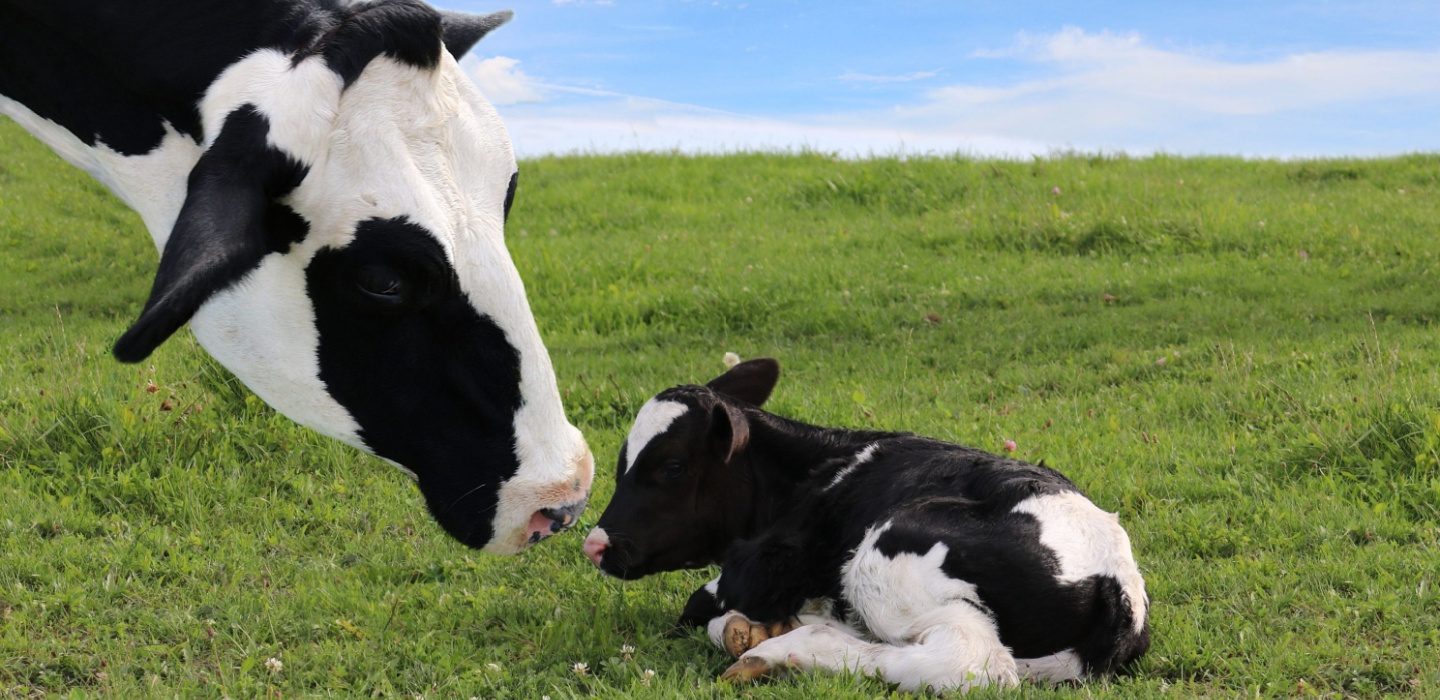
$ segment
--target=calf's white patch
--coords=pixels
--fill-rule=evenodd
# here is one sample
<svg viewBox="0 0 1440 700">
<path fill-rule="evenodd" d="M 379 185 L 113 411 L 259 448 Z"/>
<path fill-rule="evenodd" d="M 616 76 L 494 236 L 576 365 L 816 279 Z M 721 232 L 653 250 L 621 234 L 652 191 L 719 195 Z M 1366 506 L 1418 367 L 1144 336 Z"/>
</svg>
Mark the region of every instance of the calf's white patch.
<svg viewBox="0 0 1440 700">
<path fill-rule="evenodd" d="M 685 404 L 674 401 L 652 399 L 643 405 L 637 415 L 626 442 L 626 473 L 634 466 L 640 453 L 654 438 L 663 433 L 682 415 L 690 408 Z"/>
<path fill-rule="evenodd" d="M 823 488 L 828 491 L 836 486 L 846 478 L 858 467 L 872 460 L 879 446 L 879 443 L 871 443 L 864 448 L 856 455 L 852 461 L 837 471 L 829 484 Z"/>
<path fill-rule="evenodd" d="M 1133 557 L 1130 541 L 1116 514 L 1105 512 L 1079 493 L 1069 492 L 1035 496 L 1020 502 L 1011 511 L 1028 514 L 1037 520 L 1041 529 L 1040 540 L 1043 545 L 1053 551 L 1060 564 L 1060 580 L 1065 583 L 1072 583 L 1097 575 L 1111 576 L 1118 580 L 1132 608 L 1134 630 L 1139 631 L 1144 625 L 1148 600 L 1145 594 L 1143 580 Z"/>
</svg>

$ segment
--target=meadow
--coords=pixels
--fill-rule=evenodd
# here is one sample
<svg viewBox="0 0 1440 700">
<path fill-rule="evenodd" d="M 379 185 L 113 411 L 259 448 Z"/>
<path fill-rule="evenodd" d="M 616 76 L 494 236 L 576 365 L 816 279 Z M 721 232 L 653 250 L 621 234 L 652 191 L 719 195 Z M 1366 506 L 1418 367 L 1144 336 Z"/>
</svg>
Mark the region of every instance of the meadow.
<svg viewBox="0 0 1440 700">
<path fill-rule="evenodd" d="M 0 122 L 0 696 L 802 697 L 872 697 L 899 694 L 877 680 L 797 674 L 757 687 L 715 684 L 729 660 L 698 634 L 671 631 L 687 595 L 713 573 L 694 570 L 625 583 L 600 576 L 579 549 L 613 490 L 615 454 L 636 408 L 656 390 L 717 375 L 723 352 L 779 358 L 785 370 L 770 409 L 810 422 L 914 431 L 995 451 L 1014 439 L 1019 457 L 1058 467 L 1128 526 L 1152 599 L 1153 646 L 1131 675 L 1063 688 L 1031 686 L 974 697 L 1440 696 L 1440 157 L 1280 162 L 1219 158 L 1059 156 L 1025 163 L 941 158 L 842 161 L 820 154 L 684 157 L 660 154 L 526 160 L 507 238 L 554 361 L 570 418 L 587 434 L 599 464 L 592 504 L 578 527 L 517 558 L 489 558 L 452 543 L 428 518 L 416 489 L 398 470 L 287 422 L 246 390 L 181 332 L 142 366 L 116 364 L 108 348 L 144 303 L 156 255 L 136 215 L 8 122 Z"/>
</svg>

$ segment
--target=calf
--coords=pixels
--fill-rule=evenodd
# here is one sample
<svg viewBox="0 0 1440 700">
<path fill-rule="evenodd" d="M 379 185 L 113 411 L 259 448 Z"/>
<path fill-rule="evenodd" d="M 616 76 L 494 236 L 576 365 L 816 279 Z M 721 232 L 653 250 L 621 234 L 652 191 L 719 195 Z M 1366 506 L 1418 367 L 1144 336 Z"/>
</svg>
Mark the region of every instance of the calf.
<svg viewBox="0 0 1440 700">
<path fill-rule="evenodd" d="M 1023 678 L 1060 682 L 1118 670 L 1148 649 L 1147 596 L 1126 535 L 1115 514 L 1100 510 L 1060 473 L 1050 469 L 911 434 L 819 428 L 760 410 L 779 377 L 779 364 L 766 358 L 739 364 L 705 386 L 679 386 L 660 393 L 642 407 L 618 458 L 616 495 L 585 542 L 585 552 L 605 573 L 625 579 L 722 562 L 721 575 L 690 597 L 681 624 L 707 624 L 712 640 L 740 658 L 724 675 L 732 679 L 755 678 L 787 666 L 875 674 L 906 689 L 964 690 L 990 684 L 1013 685 Z"/>
</svg>

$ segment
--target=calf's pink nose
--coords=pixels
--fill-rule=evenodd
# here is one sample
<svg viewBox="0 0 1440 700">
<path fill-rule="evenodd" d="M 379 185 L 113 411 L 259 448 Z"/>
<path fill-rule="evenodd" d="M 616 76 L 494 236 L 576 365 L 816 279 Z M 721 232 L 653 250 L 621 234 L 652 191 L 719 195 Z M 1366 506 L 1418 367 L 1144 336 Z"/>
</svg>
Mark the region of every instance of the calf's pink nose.
<svg viewBox="0 0 1440 700">
<path fill-rule="evenodd" d="M 597 567 L 600 566 L 604 553 L 609 545 L 609 539 L 607 534 L 602 528 L 595 528 L 587 537 L 583 545 L 583 549 L 586 555 Z"/>
</svg>

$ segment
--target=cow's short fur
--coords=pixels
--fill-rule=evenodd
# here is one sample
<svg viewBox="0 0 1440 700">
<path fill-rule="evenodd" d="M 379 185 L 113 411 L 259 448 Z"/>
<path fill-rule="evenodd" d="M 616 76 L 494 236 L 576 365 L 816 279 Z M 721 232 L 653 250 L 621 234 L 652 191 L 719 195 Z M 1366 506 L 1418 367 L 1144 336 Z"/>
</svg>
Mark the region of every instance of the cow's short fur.
<svg viewBox="0 0 1440 700">
<path fill-rule="evenodd" d="M 374 453 L 415 475 L 433 515 L 448 532 L 471 546 L 510 553 L 574 521 L 588 492 L 593 465 L 582 436 L 565 418 L 551 364 L 503 239 L 503 223 L 515 198 L 517 167 L 504 125 L 455 62 L 510 13 L 475 16 L 439 12 L 418 0 L 125 0 L 0 0 L 0 114 L 12 118 L 70 162 L 92 174 L 141 215 L 161 255 L 150 297 L 138 319 L 114 346 L 117 359 L 139 362 L 188 321 L 200 344 L 269 404 L 304 425 Z"/>
<path fill-rule="evenodd" d="M 745 678 L 787 666 L 845 670 L 882 677 L 905 688 L 961 689 L 1028 678 L 1056 682 L 1116 671 L 1147 651 L 1147 596 L 1126 535 L 1116 515 L 1099 509 L 1069 480 L 1052 469 L 910 434 L 818 428 L 760 410 L 778 378 L 778 365 L 768 359 L 742 363 L 706 386 L 681 386 L 662 392 L 644 406 L 619 458 L 616 495 L 585 544 L 587 553 L 606 573 L 628 579 L 663 571 L 722 562 L 720 578 L 694 593 L 682 616 L 682 624 L 707 625 L 715 642 L 742 656 L 726 675 Z"/>
</svg>

